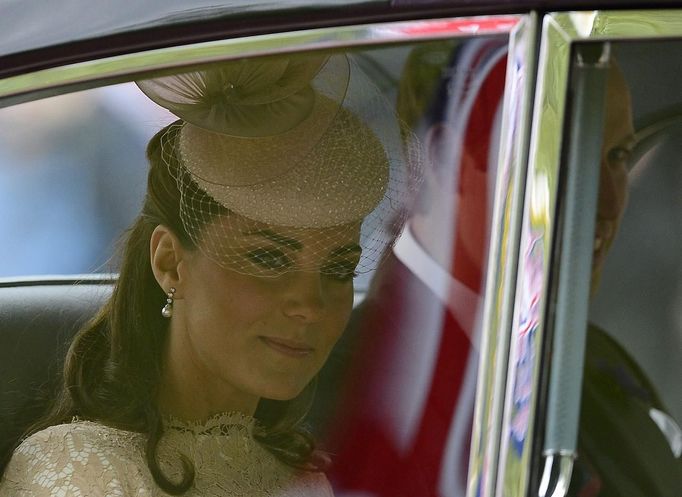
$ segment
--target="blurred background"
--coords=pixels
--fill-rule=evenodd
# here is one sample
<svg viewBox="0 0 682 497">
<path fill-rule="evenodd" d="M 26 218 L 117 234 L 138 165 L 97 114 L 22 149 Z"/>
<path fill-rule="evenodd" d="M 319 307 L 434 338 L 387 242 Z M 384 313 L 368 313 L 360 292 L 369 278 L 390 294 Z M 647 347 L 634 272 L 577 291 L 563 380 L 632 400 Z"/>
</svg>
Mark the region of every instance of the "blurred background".
<svg viewBox="0 0 682 497">
<path fill-rule="evenodd" d="M 172 116 L 148 100 L 133 83 L 129 83 L 36 101 L 0 110 L 0 203 L 0 247 L 0 277 L 47 274 L 66 274 L 116 271 L 116 261 L 111 259 L 117 240 L 137 214 L 144 194 L 147 168 L 144 151 L 147 142 L 156 131 L 173 120 Z"/>
</svg>

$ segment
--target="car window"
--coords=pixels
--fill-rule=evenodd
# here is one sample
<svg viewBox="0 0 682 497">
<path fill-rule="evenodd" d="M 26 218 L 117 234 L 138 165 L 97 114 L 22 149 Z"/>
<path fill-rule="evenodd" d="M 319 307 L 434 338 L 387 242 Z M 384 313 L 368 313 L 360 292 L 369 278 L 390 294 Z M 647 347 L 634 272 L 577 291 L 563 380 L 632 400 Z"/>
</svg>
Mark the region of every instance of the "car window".
<svg viewBox="0 0 682 497">
<path fill-rule="evenodd" d="M 512 458 L 527 457 L 529 419 L 535 417 L 544 432 L 534 437 L 534 454 L 529 460 L 534 472 L 530 477 L 531 492 L 547 495 L 568 491 L 568 495 L 673 495 L 680 486 L 679 429 L 677 419 L 680 345 L 678 315 L 679 256 L 664 256 L 666 249 L 679 253 L 677 226 L 668 216 L 676 216 L 679 175 L 676 166 L 659 153 L 675 127 L 675 111 L 679 97 L 665 70 L 658 71 L 656 83 L 667 94 L 652 93 L 652 75 L 641 70 L 655 59 L 653 53 L 668 54 L 670 71 L 675 67 L 674 43 L 592 43 L 576 43 L 566 55 L 567 65 L 547 63 L 548 75 L 566 84 L 566 95 L 559 91 L 559 102 L 567 108 L 556 113 L 556 95 L 548 92 L 541 104 L 542 118 L 555 129 L 537 127 L 536 134 L 546 136 L 536 157 L 545 159 L 551 154 L 557 162 L 537 160 L 529 182 L 527 220 L 522 233 L 522 264 L 518 294 L 517 336 L 513 339 L 511 364 L 516 364 L 507 409 L 510 422 L 508 446 L 503 449 Z M 525 493 L 523 479 L 513 479 L 515 468 L 510 464 L 502 484 L 511 491 Z M 539 363 L 543 368 L 538 392 L 539 408 L 533 408 L 533 365 Z M 533 346 L 543 330 L 542 317 L 546 309 L 548 338 L 539 350 Z M 548 222 L 557 238 L 548 251 Z M 550 294 L 546 305 L 538 299 L 545 290 Z M 562 133 L 546 138 L 563 125 Z M 656 237 L 656 226 L 666 226 Z"/>
<path fill-rule="evenodd" d="M 574 487 L 601 487 L 602 491 L 633 495 L 665 495 L 682 485 L 682 432 L 679 427 L 682 416 L 679 380 L 681 374 L 682 334 L 680 315 L 682 272 L 680 255 L 682 244 L 679 217 L 682 172 L 677 161 L 679 154 L 679 112 L 682 95 L 674 81 L 679 65 L 680 42 L 659 42 L 614 44 L 614 60 L 619 74 L 607 88 L 605 127 L 603 137 L 607 163 L 601 173 L 593 260 L 593 296 L 590 302 L 590 323 L 587 335 L 579 444 L 582 455 L 574 480 Z"/>
<path fill-rule="evenodd" d="M 679 253 L 676 230 L 667 217 L 676 215 L 677 168 L 657 154 L 667 133 L 673 133 L 679 98 L 673 74 L 678 66 L 679 11 L 576 11 L 547 14 L 543 23 L 525 195 L 501 443 L 494 493 L 501 495 L 675 495 L 679 488 L 678 426 L 679 328 L 679 299 L 675 302 L 679 277 L 678 256 L 666 257 L 663 252 Z M 666 225 L 665 235 L 655 236 L 656 226 Z M 652 176 L 639 174 L 646 169 Z"/>
<path fill-rule="evenodd" d="M 409 53 L 397 89 L 398 111 L 425 146 L 424 178 L 407 221 L 406 227 L 375 273 L 362 302 L 354 311 L 349 326 L 335 350 L 352 361 L 330 362 L 322 376 L 343 374 L 347 381 L 321 395 L 333 394 L 328 405 L 336 406 L 337 414 L 329 441 L 335 461 L 330 473 L 339 495 L 355 495 L 358 491 L 371 495 L 461 495 L 465 492 L 470 436 L 480 350 L 485 271 L 490 236 L 499 131 L 506 62 L 506 39 L 470 40 L 453 47 L 445 44 L 417 47 Z"/>
<path fill-rule="evenodd" d="M 185 233 L 174 246 L 198 248 L 188 258 L 202 277 L 190 278 L 203 298 L 185 295 L 182 288 L 158 286 L 144 297 L 158 300 L 153 319 L 177 319 L 178 308 L 195 309 L 198 321 L 223 341 L 232 319 L 209 319 L 233 308 L 241 317 L 276 296 L 284 295 L 291 311 L 314 273 L 330 311 L 318 320 L 333 319 L 335 339 L 305 347 L 290 338 L 264 337 L 263 343 L 289 360 L 329 346 L 316 365 L 319 372 L 295 394 L 269 391 L 255 416 L 266 424 L 291 397 L 307 407 L 297 423 L 311 433 L 328 464 L 324 472 L 336 495 L 461 495 L 465 492 L 481 341 L 487 263 L 491 236 L 509 38 L 505 34 L 239 59 L 172 72 L 148 73 L 141 80 L 20 104 L 0 110 L 0 125 L 9 131 L 0 138 L 0 186 L 3 205 L 0 233 L 7 254 L 0 263 L 0 277 L 13 278 L 50 274 L 118 273 L 136 262 L 122 252 L 144 223 L 168 213 L 147 209 L 155 187 L 147 178 L 148 160 L 164 163 L 181 197 L 175 220 Z M 283 152 L 272 144 L 288 139 L 287 131 L 320 111 L 320 120 L 305 136 L 314 146 L 301 142 Z M 203 101 L 186 95 L 212 78 L 224 78 L 219 95 L 208 95 L 230 105 L 202 108 Z M 287 94 L 297 77 L 315 79 L 313 90 L 296 88 L 295 108 L 277 107 Z M 274 75 L 280 85 L 258 94 L 250 85 Z M 232 159 L 229 177 L 216 178 L 210 165 Z M 230 353 L 231 345 L 222 342 L 204 349 L 212 357 Z M 227 137 L 218 151 L 205 143 L 209 132 Z M 274 102 L 261 120 L 252 106 L 272 97 Z M 279 316 L 267 333 L 283 333 L 289 324 Z M 106 363 L 100 373 L 110 378 L 119 358 Z M 267 248 L 251 246 L 252 236 L 267 239 Z M 326 131 L 337 119 L 346 124 L 339 133 Z M 294 183 L 297 196 L 277 196 Z M 146 257 L 160 246 L 145 240 Z M 261 203 L 265 191 L 280 204 Z M 386 170 L 374 171 L 372 163 L 386 161 Z M 316 296 L 306 291 L 307 312 Z M 7 391 L 24 399 L 12 382 Z M 215 282 L 229 276 L 230 288 Z M 220 359 L 214 372 L 232 362 Z M 286 377 L 286 366 L 271 378 Z M 300 325 L 291 334 L 315 328 Z M 321 263 L 332 242 L 335 250 Z M 353 132 L 353 148 L 344 134 Z M 301 176 L 314 182 L 299 186 Z M 342 197 L 351 185 L 354 195 Z M 89 419 L 86 410 L 74 414 Z M 293 111 L 295 124 L 286 124 Z"/>
<path fill-rule="evenodd" d="M 619 228 L 616 232 L 606 258 L 600 284 L 591 302 L 590 314 L 592 321 L 611 331 L 643 367 L 678 419 L 682 419 L 682 399 L 676 389 L 679 376 L 679 355 L 682 351 L 682 330 L 679 319 L 681 266 L 678 254 L 682 246 L 679 221 L 681 184 L 679 179 L 682 172 L 677 164 L 678 149 L 675 144 L 680 130 L 678 118 L 682 97 L 672 75 L 681 64 L 679 58 L 680 42 L 623 44 L 617 48 L 617 57 L 631 93 L 636 142 L 628 165 L 627 196 Z M 640 71 L 643 64 L 654 65 L 651 58 L 654 53 L 665 69 L 658 72 L 655 83 L 648 72 Z M 661 90 L 650 92 L 653 83 Z"/>
</svg>

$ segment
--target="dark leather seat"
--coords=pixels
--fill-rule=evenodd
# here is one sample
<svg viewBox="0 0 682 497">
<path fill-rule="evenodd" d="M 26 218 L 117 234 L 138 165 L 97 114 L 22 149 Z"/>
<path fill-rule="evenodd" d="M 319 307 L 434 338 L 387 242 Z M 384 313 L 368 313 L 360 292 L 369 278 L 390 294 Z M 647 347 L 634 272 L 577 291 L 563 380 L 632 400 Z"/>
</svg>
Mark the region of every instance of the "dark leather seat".
<svg viewBox="0 0 682 497">
<path fill-rule="evenodd" d="M 29 426 L 45 411 L 59 386 L 64 357 L 72 337 L 81 325 L 93 316 L 111 294 L 115 277 L 111 275 L 88 275 L 69 277 L 43 277 L 32 279 L 0 279 L 0 454 L 4 454 L 23 432 Z"/>
</svg>

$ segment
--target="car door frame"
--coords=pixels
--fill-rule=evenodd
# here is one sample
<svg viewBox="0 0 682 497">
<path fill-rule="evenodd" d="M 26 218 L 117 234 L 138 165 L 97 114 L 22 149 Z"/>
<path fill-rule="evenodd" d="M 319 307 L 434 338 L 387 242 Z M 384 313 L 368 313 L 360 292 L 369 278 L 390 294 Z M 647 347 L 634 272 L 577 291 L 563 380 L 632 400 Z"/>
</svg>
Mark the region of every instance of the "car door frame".
<svg viewBox="0 0 682 497">
<path fill-rule="evenodd" d="M 562 240 L 558 230 L 558 201 L 561 194 L 560 179 L 567 166 L 566 157 L 569 111 L 567 103 L 572 59 L 576 46 L 586 43 L 631 40 L 651 40 L 682 37 L 682 10 L 644 9 L 640 10 L 618 10 L 557 12 L 543 15 L 540 39 L 537 82 L 535 93 L 521 232 L 528 235 L 521 238 L 507 375 L 498 464 L 495 486 L 478 495 L 487 496 L 524 497 L 531 494 L 561 496 L 568 488 L 575 453 L 542 454 L 542 444 L 546 437 L 547 421 L 540 425 L 540 414 L 547 411 L 551 377 L 563 378 L 576 372 L 569 369 L 561 370 L 548 358 L 558 353 L 554 332 L 557 322 L 552 301 L 557 298 L 551 283 L 559 276 L 552 252 Z M 541 470 L 543 476 L 553 481 L 545 487 L 540 488 Z M 579 401 L 574 405 L 573 422 L 578 423 Z M 570 203 L 573 199 L 562 198 L 561 202 Z M 590 295 L 584 294 L 585 303 Z"/>
</svg>

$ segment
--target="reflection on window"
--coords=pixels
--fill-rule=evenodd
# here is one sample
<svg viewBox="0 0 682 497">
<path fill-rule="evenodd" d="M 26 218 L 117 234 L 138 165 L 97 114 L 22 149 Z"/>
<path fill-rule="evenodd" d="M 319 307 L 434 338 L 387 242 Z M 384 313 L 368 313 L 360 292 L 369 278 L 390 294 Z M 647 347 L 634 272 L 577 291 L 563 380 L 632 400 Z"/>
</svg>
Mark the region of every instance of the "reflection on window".
<svg viewBox="0 0 682 497">
<path fill-rule="evenodd" d="M 342 369 L 346 381 L 333 387 L 341 393 L 337 398 L 337 419 L 332 419 L 327 443 L 335 461 L 329 473 L 337 495 L 424 495 L 462 496 L 465 488 L 476 376 L 483 276 L 489 235 L 501 98 L 503 93 L 506 55 L 504 39 L 422 45 L 408 52 L 397 83 L 397 107 L 399 115 L 414 131 L 414 138 L 422 143 L 425 156 L 423 181 L 404 230 L 372 279 L 363 304 L 354 310 L 350 325 L 335 351 L 346 359 L 339 364 L 331 359 L 320 380 Z"/>
</svg>

